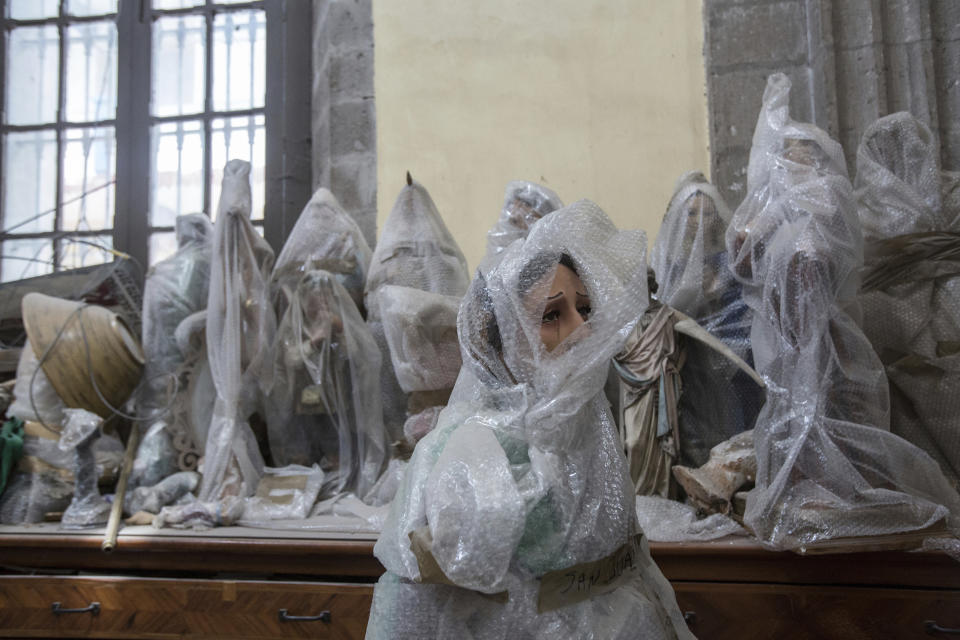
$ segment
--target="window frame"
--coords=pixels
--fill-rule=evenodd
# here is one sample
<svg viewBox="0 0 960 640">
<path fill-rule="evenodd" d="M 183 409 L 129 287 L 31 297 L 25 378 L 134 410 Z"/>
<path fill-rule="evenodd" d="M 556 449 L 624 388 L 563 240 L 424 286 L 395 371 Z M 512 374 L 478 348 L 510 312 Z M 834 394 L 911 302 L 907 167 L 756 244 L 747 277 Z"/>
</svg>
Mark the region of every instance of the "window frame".
<svg viewBox="0 0 960 640">
<path fill-rule="evenodd" d="M 117 106 L 115 118 L 93 123 L 69 123 L 69 127 L 105 125 L 115 126 L 116 154 L 113 235 L 113 249 L 126 253 L 141 265 L 148 265 L 150 234 L 173 231 L 173 227 L 153 227 L 150 223 L 150 176 L 152 164 L 151 128 L 160 122 L 201 121 L 204 138 L 204 211 L 212 216 L 218 203 L 211 202 L 209 179 L 212 171 L 212 121 L 218 118 L 263 115 L 265 145 L 264 236 L 278 251 L 311 194 L 311 116 L 313 3 L 300 0 L 253 0 L 221 6 L 214 0 L 208 0 L 196 7 L 163 10 L 152 8 L 150 0 L 120 0 L 115 18 L 117 29 Z M 150 114 L 152 71 L 152 36 L 154 20 L 162 16 L 203 15 L 206 25 L 204 110 L 199 113 L 158 117 Z M 218 12 L 263 9 L 266 23 L 266 93 L 263 107 L 222 112 L 213 111 L 213 21 Z M 104 230 L 72 232 L 58 230 L 62 200 L 63 145 L 62 132 L 67 126 L 63 117 L 65 70 L 65 46 L 61 38 L 58 67 L 59 89 L 56 130 L 58 139 L 54 231 L 21 234 L 0 232 L 0 241 L 37 238 L 78 237 L 104 235 Z M 5 109 L 8 33 L 13 27 L 34 24 L 57 24 L 62 38 L 66 25 L 103 20 L 103 15 L 78 17 L 64 16 L 65 0 L 60 0 L 58 17 L 41 20 L 8 20 L 6 0 L 0 0 L 0 106 Z M 16 130 L 51 129 L 50 124 L 21 126 L 0 123 L 2 134 Z M 4 177 L 4 137 L 0 134 L 0 178 Z M 59 256 L 54 251 L 54 272 L 61 270 Z M 0 217 L 2 221 L 4 203 L 0 198 Z"/>
</svg>

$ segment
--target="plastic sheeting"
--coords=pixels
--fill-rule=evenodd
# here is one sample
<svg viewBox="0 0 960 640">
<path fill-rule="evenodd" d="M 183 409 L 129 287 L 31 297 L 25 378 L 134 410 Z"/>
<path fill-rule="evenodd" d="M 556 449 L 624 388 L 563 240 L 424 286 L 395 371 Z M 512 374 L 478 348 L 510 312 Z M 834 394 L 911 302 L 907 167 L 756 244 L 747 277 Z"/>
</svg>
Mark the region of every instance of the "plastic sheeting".
<svg viewBox="0 0 960 640">
<path fill-rule="evenodd" d="M 380 351 L 350 295 L 336 275 L 326 271 L 307 271 L 290 294 L 290 304 L 279 325 L 273 363 L 274 383 L 266 410 L 270 448 L 275 465 L 308 465 L 320 463 L 326 472 L 336 473 L 336 491 L 348 490 L 364 495 L 377 480 L 386 463 L 388 448 L 379 395 Z"/>
<path fill-rule="evenodd" d="M 525 238 L 534 223 L 546 215 L 564 206 L 557 193 L 546 187 L 529 181 L 510 181 L 506 187 L 503 207 L 498 221 L 487 233 L 487 247 L 484 263 L 490 262 L 515 240 Z"/>
<path fill-rule="evenodd" d="M 697 509 L 693 506 L 657 496 L 637 496 L 636 501 L 637 514 L 640 525 L 651 541 L 658 542 L 679 542 L 715 540 L 729 536 L 747 536 L 747 531 L 729 516 L 717 513 L 701 518 L 697 518 Z"/>
<path fill-rule="evenodd" d="M 391 443 L 402 440 L 408 399 L 399 384 L 394 371 L 378 301 L 378 293 L 383 285 L 399 285 L 437 294 L 462 297 L 469 283 L 469 275 L 465 258 L 443 221 L 427 190 L 420 184 L 411 179 L 408 173 L 408 184 L 401 190 L 386 221 L 372 258 L 365 288 L 365 300 L 368 314 L 367 319 L 382 356 L 381 395 L 384 420 Z"/>
<path fill-rule="evenodd" d="M 214 502 L 226 496 L 248 496 L 256 489 L 264 463 L 248 419 L 257 406 L 261 390 L 269 389 L 271 370 L 269 356 L 275 335 L 276 321 L 270 299 L 267 281 L 274 261 L 274 252 L 251 224 L 250 164 L 244 161 L 232 160 L 226 164 L 214 232 L 213 258 L 207 310 L 206 337 L 211 376 L 218 395 L 207 435 L 199 498 L 205 502 Z"/>
<path fill-rule="evenodd" d="M 16 379 L 14 386 L 14 402 L 7 408 L 7 416 L 15 416 L 25 421 L 41 422 L 51 429 L 59 429 L 64 420 L 63 410 L 65 406 L 44 372 L 34 351 L 27 339 L 22 349 L 18 363 Z"/>
<path fill-rule="evenodd" d="M 143 300 L 143 345 L 146 363 L 138 407 L 146 431 L 139 446 L 130 479 L 131 487 L 155 485 L 165 477 L 177 471 L 177 455 L 173 446 L 174 436 L 168 425 L 186 434 L 191 432 L 189 424 L 177 423 L 179 417 L 174 409 L 178 396 L 186 391 L 180 386 L 187 379 L 182 370 L 187 360 L 176 339 L 177 328 L 186 318 L 206 308 L 209 287 L 213 226 L 205 214 L 190 214 L 177 217 L 175 226 L 178 249 L 172 256 L 154 265 L 146 277 Z"/>
<path fill-rule="evenodd" d="M 325 188 L 320 188 L 314 194 L 301 213 L 276 260 L 272 278 L 284 300 L 277 305 L 278 316 L 282 317 L 302 277 L 309 271 L 322 270 L 334 274 L 360 310 L 363 308 L 363 291 L 372 255 L 371 250 L 356 222 L 345 212 L 331 192 Z"/>
<path fill-rule="evenodd" d="M 937 144 L 927 127 L 904 111 L 882 118 L 867 129 L 858 152 L 856 191 L 860 219 L 868 236 L 863 288 L 859 297 L 864 313 L 864 330 L 885 366 L 891 387 L 891 430 L 923 448 L 937 462 L 955 487 L 960 485 L 960 393 L 960 293 L 960 233 L 951 233 L 950 225 L 955 216 L 948 201 L 942 200 L 941 174 L 937 168 Z M 946 181 L 943 186 L 949 198 L 953 187 Z"/>
<path fill-rule="evenodd" d="M 698 172 L 690 172 L 681 177 L 669 204 L 651 253 L 651 263 L 657 278 L 656 298 L 692 318 L 748 364 L 753 365 L 750 337 L 751 313 L 743 299 L 741 285 L 732 277 L 725 241 L 725 232 L 732 214 L 717 189 Z M 740 432 L 751 428 L 764 401 L 764 391 L 730 360 L 701 342 L 689 340 L 685 343 L 686 357 L 681 375 L 683 390 L 679 398 L 679 428 L 678 459 L 681 464 L 695 467 L 705 463 L 712 447 Z"/>
<path fill-rule="evenodd" d="M 525 241 L 511 244 L 498 267 L 474 281 L 461 307 L 458 320 L 464 368 L 436 429 L 418 443 L 374 551 L 388 571 L 376 587 L 367 638 L 573 638 L 690 637 L 668 584 L 650 559 L 644 542 L 632 555 L 622 585 L 538 614 L 538 579 L 581 563 L 609 559 L 638 533 L 633 494 L 615 426 L 602 392 L 611 358 L 619 351 L 646 303 L 645 235 L 639 231 L 619 232 L 597 206 L 584 200 L 553 214 L 534 227 Z M 541 323 L 547 294 L 562 253 L 571 258 L 592 302 L 588 320 L 549 353 L 541 340 Z M 412 536 L 437 565 L 425 576 L 411 546 Z M 447 584 L 416 584 L 425 578 Z"/>
<path fill-rule="evenodd" d="M 790 80 L 780 73 L 769 78 L 750 153 L 747 197 L 736 212 L 726 234 L 734 272 L 744 286 L 744 298 L 753 310 L 752 340 L 756 367 L 768 382 L 767 401 L 758 417 L 754 434 L 757 457 L 756 488 L 749 494 L 744 521 L 763 542 L 782 548 L 798 548 L 836 538 L 851 538 L 915 531 L 941 523 L 960 508 L 960 499 L 929 455 L 889 432 L 888 390 L 882 366 L 848 309 L 856 315 L 855 297 L 862 258 L 862 241 L 853 193 L 840 146 L 819 128 L 793 121 L 789 115 Z"/>
</svg>

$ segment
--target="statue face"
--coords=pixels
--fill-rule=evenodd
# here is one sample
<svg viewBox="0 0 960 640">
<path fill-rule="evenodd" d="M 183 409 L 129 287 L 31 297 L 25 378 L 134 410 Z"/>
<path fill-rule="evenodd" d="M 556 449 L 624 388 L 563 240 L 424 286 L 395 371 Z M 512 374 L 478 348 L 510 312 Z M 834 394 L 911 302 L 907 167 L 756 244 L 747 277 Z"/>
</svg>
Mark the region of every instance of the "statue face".
<svg viewBox="0 0 960 640">
<path fill-rule="evenodd" d="M 553 350 L 588 319 L 591 309 L 590 299 L 582 282 L 576 273 L 565 265 L 559 264 L 552 280 L 548 283 L 546 278 L 530 292 L 531 297 L 541 295 L 547 300 L 541 320 L 540 331 L 541 339 L 548 352 Z"/>
</svg>

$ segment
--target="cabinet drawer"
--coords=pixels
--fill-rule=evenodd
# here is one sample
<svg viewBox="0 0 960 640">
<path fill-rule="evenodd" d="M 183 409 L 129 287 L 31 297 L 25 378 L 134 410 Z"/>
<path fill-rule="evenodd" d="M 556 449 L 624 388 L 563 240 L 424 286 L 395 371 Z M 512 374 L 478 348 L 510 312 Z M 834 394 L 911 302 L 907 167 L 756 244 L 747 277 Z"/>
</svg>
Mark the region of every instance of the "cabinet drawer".
<svg viewBox="0 0 960 640">
<path fill-rule="evenodd" d="M 915 589 L 836 587 L 719 583 L 675 582 L 674 587 L 678 603 L 683 612 L 693 612 L 694 616 L 689 628 L 698 638 L 740 640 L 778 638 L 821 640 L 835 638 L 847 640 L 880 638 L 885 639 L 926 637 L 925 621 L 931 620 L 943 627 L 960 629 L 960 591 Z M 931 637 L 957 637 L 935 634 Z"/>
<path fill-rule="evenodd" d="M 306 638 L 363 639 L 373 593 L 373 585 L 294 582 L 149 579 L 117 577 L 50 578 L 49 577 L 0 577 L 0 637 L 183 638 L 235 638 L 239 639 Z M 281 621 L 279 613 L 283 608 L 292 616 L 308 616 L 330 611 L 330 621 Z M 54 614 L 51 608 L 56 601 L 65 609 L 82 609 L 94 602 L 99 603 L 99 612 Z"/>
</svg>

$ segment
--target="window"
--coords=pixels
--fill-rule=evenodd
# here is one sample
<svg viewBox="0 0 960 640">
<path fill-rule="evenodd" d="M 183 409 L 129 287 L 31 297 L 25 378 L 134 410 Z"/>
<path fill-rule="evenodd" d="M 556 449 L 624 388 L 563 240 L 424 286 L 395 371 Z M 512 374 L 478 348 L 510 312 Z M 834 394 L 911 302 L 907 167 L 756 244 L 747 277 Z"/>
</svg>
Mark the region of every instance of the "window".
<svg viewBox="0 0 960 640">
<path fill-rule="evenodd" d="M 0 280 L 7 281 L 113 260 L 113 248 L 149 265 L 175 250 L 173 227 L 176 215 L 201 211 L 215 216 L 223 165 L 233 157 L 252 162 L 253 219 L 276 247 L 283 240 L 287 210 L 299 211 L 309 196 L 309 164 L 287 161 L 309 155 L 309 97 L 311 3 L 293 0 L 6 0 L 2 5 L 2 83 L 4 113 L 0 129 Z M 285 136 L 285 130 L 307 131 L 307 136 Z"/>
</svg>

